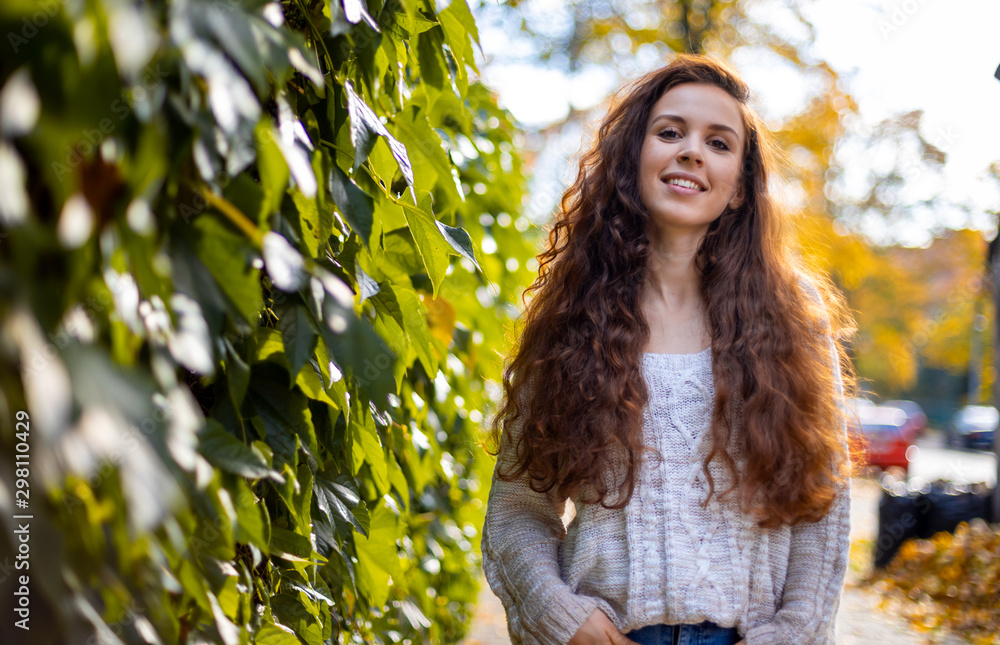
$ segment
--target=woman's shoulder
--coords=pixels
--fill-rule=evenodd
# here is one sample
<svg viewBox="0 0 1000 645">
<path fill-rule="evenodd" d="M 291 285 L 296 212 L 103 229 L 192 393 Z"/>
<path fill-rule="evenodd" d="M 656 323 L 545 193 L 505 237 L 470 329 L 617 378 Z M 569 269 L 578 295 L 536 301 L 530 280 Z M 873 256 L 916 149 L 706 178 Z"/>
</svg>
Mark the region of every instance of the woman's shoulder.
<svg viewBox="0 0 1000 645">
<path fill-rule="evenodd" d="M 808 298 L 809 297 L 815 304 L 822 304 L 824 301 L 820 290 L 815 281 L 815 277 L 800 270 L 796 274 L 797 281 L 799 286 Z"/>
<path fill-rule="evenodd" d="M 807 308 L 812 310 L 811 316 L 814 320 L 815 330 L 820 334 L 831 334 L 831 314 L 830 303 L 827 299 L 829 293 L 830 286 L 822 277 L 815 274 L 798 270 L 796 274 L 798 285 L 802 292 L 809 302 Z"/>
</svg>

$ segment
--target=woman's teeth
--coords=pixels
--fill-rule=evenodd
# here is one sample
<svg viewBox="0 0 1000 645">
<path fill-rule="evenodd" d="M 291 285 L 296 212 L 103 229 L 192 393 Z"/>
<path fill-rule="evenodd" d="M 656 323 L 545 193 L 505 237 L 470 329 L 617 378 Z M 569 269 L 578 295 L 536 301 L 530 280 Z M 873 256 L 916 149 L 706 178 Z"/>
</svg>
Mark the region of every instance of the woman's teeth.
<svg viewBox="0 0 1000 645">
<path fill-rule="evenodd" d="M 680 186 L 692 189 L 701 190 L 703 189 L 698 185 L 693 182 L 681 179 L 669 179 L 666 183 Z"/>
</svg>

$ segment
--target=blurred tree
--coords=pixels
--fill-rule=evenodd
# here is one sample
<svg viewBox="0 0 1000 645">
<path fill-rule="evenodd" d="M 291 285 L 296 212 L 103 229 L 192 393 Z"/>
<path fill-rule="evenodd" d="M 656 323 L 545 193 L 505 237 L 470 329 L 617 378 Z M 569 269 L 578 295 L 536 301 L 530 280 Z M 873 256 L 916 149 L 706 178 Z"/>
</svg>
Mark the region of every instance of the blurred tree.
<svg viewBox="0 0 1000 645">
<path fill-rule="evenodd" d="M 927 249 L 895 246 L 865 247 L 859 242 L 853 249 L 845 243 L 832 248 L 831 265 L 851 267 L 850 271 L 838 272 L 842 287 L 857 315 L 860 331 L 854 348 L 859 371 L 872 382 L 870 388 L 884 397 L 893 398 L 905 395 L 915 385 L 920 368 L 942 369 L 962 377 L 969 373 L 976 312 L 985 313 L 988 300 L 982 268 L 986 245 L 981 232 L 968 228 L 941 234 Z M 980 391 L 988 392 L 995 377 L 993 370 L 984 370 Z M 993 343 L 986 337 L 988 349 Z"/>
<path fill-rule="evenodd" d="M 922 360 L 928 366 L 958 373 L 968 372 L 975 317 L 984 312 L 989 299 L 984 272 L 987 244 L 981 232 L 969 229 L 963 229 L 942 234 L 927 249 L 895 248 L 891 250 L 892 261 L 904 274 L 904 278 L 920 286 L 923 314 L 920 328 L 912 337 L 913 343 L 918 346 Z M 981 385 L 987 390 L 993 382 L 989 380 Z M 989 336 L 989 329 L 984 329 L 985 334 Z"/>
<path fill-rule="evenodd" d="M 835 158 L 842 160 L 834 165 L 827 182 L 832 212 L 844 226 L 861 233 L 877 244 L 886 245 L 898 243 L 926 247 L 933 238 L 950 230 L 943 222 L 952 222 L 954 229 L 971 223 L 972 206 L 956 202 L 945 196 L 945 179 L 942 173 L 947 159 L 946 149 L 952 144 L 954 135 L 942 129 L 932 133 L 925 133 L 922 110 L 916 110 L 882 120 L 869 129 L 856 118 L 850 119 L 854 126 L 837 141 Z"/>
</svg>

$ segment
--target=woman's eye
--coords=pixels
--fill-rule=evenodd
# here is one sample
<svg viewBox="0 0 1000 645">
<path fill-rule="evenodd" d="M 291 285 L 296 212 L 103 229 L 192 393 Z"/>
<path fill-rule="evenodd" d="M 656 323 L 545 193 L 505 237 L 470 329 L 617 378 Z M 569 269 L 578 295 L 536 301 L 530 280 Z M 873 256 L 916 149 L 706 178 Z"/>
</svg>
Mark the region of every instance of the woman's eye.
<svg viewBox="0 0 1000 645">
<path fill-rule="evenodd" d="M 708 144 L 720 150 L 730 150 L 729 144 L 723 139 L 713 139 Z M 673 139 L 675 136 L 680 138 L 681 134 L 675 130 L 668 129 L 659 132 L 657 136 L 666 139 Z"/>
</svg>

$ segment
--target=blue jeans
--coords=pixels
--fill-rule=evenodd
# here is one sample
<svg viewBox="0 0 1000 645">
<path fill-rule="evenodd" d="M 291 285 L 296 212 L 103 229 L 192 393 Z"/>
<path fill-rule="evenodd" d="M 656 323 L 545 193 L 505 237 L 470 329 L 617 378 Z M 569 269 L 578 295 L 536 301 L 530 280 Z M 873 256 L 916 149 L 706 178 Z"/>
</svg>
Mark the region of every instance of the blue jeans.
<svg viewBox="0 0 1000 645">
<path fill-rule="evenodd" d="M 739 641 L 740 637 L 736 628 L 723 628 L 710 621 L 706 621 L 696 625 L 685 624 L 679 625 L 667 625 L 663 624 L 646 626 L 625 634 L 628 638 L 642 645 L 733 645 Z"/>
</svg>

